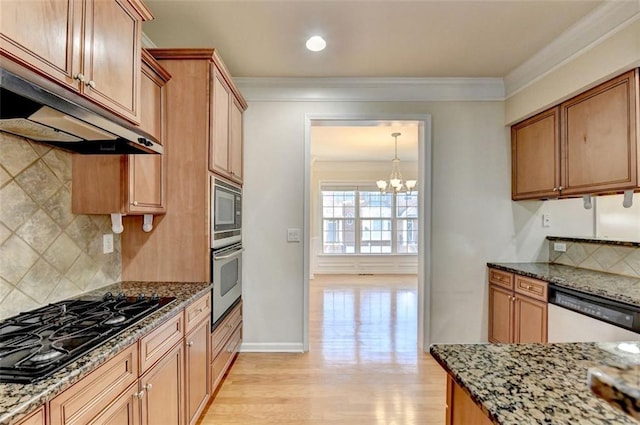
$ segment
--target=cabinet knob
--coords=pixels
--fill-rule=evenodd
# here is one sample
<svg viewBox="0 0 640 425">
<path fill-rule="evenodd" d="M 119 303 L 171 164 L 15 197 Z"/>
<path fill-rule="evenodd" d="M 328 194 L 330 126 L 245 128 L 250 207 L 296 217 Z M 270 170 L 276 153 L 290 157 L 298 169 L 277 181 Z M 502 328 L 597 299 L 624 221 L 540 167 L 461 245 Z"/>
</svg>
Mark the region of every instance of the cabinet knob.
<svg viewBox="0 0 640 425">
<path fill-rule="evenodd" d="M 557 192 L 558 190 L 557 186 L 556 188 L 555 186 L 553 189 L 553 192 Z"/>
<path fill-rule="evenodd" d="M 94 82 L 96 81 L 90 80 L 86 82 L 85 81 L 85 85 L 94 89 L 96 88 L 96 83 Z"/>
<path fill-rule="evenodd" d="M 193 341 L 189 341 L 187 344 L 188 347 L 191 347 L 195 344 L 194 343 Z"/>
<path fill-rule="evenodd" d="M 199 314 L 203 312 L 204 308 L 200 307 L 202 308 L 200 308 L 197 310 L 197 314 Z"/>
<path fill-rule="evenodd" d="M 144 397 L 145 391 L 144 389 L 139 392 L 135 393 L 134 394 L 133 396 L 139 399 L 142 399 Z"/>
<path fill-rule="evenodd" d="M 73 79 L 81 82 L 85 82 L 85 77 L 82 73 L 78 73 L 73 76 Z"/>
<path fill-rule="evenodd" d="M 533 288 L 532 285 L 527 285 L 527 290 L 531 290 Z"/>
<path fill-rule="evenodd" d="M 145 385 L 144 386 L 143 388 L 147 391 L 150 391 L 153 387 L 151 383 L 149 383 Z"/>
<path fill-rule="evenodd" d="M 137 206 L 138 204 L 137 200 L 136 202 L 135 200 L 133 203 L 134 206 Z"/>
<path fill-rule="evenodd" d="M 558 189 L 560 191 L 564 190 L 564 187 L 563 186 L 559 186 Z"/>
</svg>

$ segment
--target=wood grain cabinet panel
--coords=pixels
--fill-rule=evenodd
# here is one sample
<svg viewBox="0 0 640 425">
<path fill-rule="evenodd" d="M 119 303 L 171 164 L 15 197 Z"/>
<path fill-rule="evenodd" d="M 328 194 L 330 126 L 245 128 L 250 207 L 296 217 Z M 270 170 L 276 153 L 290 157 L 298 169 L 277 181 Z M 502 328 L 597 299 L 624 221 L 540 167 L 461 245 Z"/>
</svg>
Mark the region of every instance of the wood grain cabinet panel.
<svg viewBox="0 0 640 425">
<path fill-rule="evenodd" d="M 240 302 L 216 327 L 213 332 L 211 338 L 212 359 L 215 358 L 222 348 L 225 343 L 233 332 L 242 322 L 242 302 Z"/>
<path fill-rule="evenodd" d="M 166 154 L 139 154 L 135 155 L 73 155 L 72 180 L 72 208 L 75 214 L 104 214 L 119 213 L 132 215 L 141 214 L 160 214 L 166 212 L 165 196 L 166 184 Z M 164 115 L 166 98 L 165 84 L 169 81 L 170 75 L 144 50 L 142 72 L 142 96 L 140 128 L 153 136 L 163 145 L 166 131 Z"/>
<path fill-rule="evenodd" d="M 204 409 L 209 399 L 211 393 L 210 388 L 210 330 L 211 324 L 210 319 L 205 319 L 185 337 L 185 384 L 186 402 L 187 424 L 196 424 L 200 414 Z"/>
<path fill-rule="evenodd" d="M 46 425 L 45 406 L 41 406 L 39 409 L 23 418 L 23 419 L 16 423 L 16 425 Z"/>
<path fill-rule="evenodd" d="M 141 118 L 139 109 L 142 21 L 154 18 L 141 0 L 47 0 L 26 2 L 9 0 L 2 2 L 2 40 L 0 46 L 3 56 L 78 93 L 105 109 L 127 120 L 137 124 Z M 35 25 L 39 31 L 32 31 Z"/>
<path fill-rule="evenodd" d="M 494 269 L 489 268 L 489 323 L 488 338 L 491 343 L 540 343 L 547 342 L 547 331 L 548 327 L 547 320 L 548 313 L 547 302 L 548 286 L 546 282 Z M 506 281 L 515 282 L 510 288 L 505 286 Z M 497 277 L 502 278 L 497 285 Z"/>
<path fill-rule="evenodd" d="M 215 65 L 211 64 L 212 87 L 211 99 L 212 99 L 210 123 L 211 127 L 210 133 L 212 138 L 210 141 L 210 153 L 209 155 L 210 171 L 229 177 L 229 124 L 230 90 L 227 84 Z"/>
<path fill-rule="evenodd" d="M 121 392 L 136 382 L 138 378 L 138 344 L 134 344 L 100 367 L 50 401 L 49 406 L 51 425 L 82 424 L 89 423 L 103 412 Z"/>
<path fill-rule="evenodd" d="M 493 423 L 483 411 L 459 385 L 448 375 L 447 378 L 447 394 L 446 425 L 490 425 Z"/>
<path fill-rule="evenodd" d="M 637 116 L 638 88 L 638 70 L 633 70 L 611 80 L 565 102 L 561 106 L 562 139 L 564 152 L 563 177 L 564 182 L 563 195 L 580 194 L 585 192 L 619 191 L 638 187 Z"/>
<path fill-rule="evenodd" d="M 201 322 L 211 317 L 211 294 L 208 293 L 194 302 L 185 309 L 185 333 L 188 333 L 196 327 Z"/>
<path fill-rule="evenodd" d="M 639 70 L 634 69 L 582 93 L 557 106 L 511 126 L 512 162 L 512 200 L 543 199 L 554 197 L 568 197 L 589 194 L 615 193 L 627 190 L 638 190 L 640 186 L 639 170 L 640 152 L 638 145 L 639 118 L 638 103 L 640 99 L 638 78 Z"/>
<path fill-rule="evenodd" d="M 230 109 L 229 162 L 229 177 L 239 183 L 243 183 L 243 108 L 235 98 L 232 98 Z"/>
<path fill-rule="evenodd" d="M 140 385 L 138 394 L 141 404 L 142 425 L 170 424 L 175 425 L 184 425 L 184 350 L 181 342 L 172 348 L 162 359 L 140 378 Z"/>
<path fill-rule="evenodd" d="M 138 391 L 138 384 L 137 382 L 121 394 L 105 409 L 94 419 L 89 423 L 92 425 L 136 425 L 140 424 L 140 402 L 137 397 Z"/>
<path fill-rule="evenodd" d="M 167 353 L 169 349 L 182 340 L 184 335 L 183 314 L 179 313 L 167 322 L 154 330 L 139 340 L 140 350 L 140 370 L 142 374 Z"/>
<path fill-rule="evenodd" d="M 512 199 L 516 200 L 527 199 L 535 199 L 558 196 L 558 188 L 560 184 L 560 134 L 559 107 L 555 107 L 511 127 L 512 165 Z"/>
</svg>

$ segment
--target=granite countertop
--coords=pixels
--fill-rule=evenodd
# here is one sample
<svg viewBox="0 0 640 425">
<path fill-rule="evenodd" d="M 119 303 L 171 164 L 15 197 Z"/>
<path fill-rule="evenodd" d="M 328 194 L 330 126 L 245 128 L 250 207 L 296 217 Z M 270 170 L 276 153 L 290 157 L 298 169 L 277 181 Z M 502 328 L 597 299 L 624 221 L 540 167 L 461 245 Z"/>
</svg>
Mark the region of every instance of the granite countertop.
<svg viewBox="0 0 640 425">
<path fill-rule="evenodd" d="M 115 294 L 122 293 L 128 296 L 134 296 L 139 294 L 150 295 L 155 293 L 161 296 L 174 296 L 176 300 L 150 315 L 99 347 L 92 350 L 49 377 L 30 384 L 0 383 L 0 425 L 6 425 L 13 424 L 24 415 L 34 410 L 77 382 L 89 373 L 138 340 L 177 314 L 194 301 L 207 293 L 211 288 L 211 283 L 151 282 L 123 282 L 111 285 L 81 295 L 101 295 L 107 292 Z"/>
<path fill-rule="evenodd" d="M 547 263 L 486 263 L 490 267 L 546 281 L 555 285 L 571 289 L 640 307 L 640 279 L 636 278 L 564 265 Z"/>
<path fill-rule="evenodd" d="M 615 343 L 556 343 L 551 344 L 433 344 L 430 349 L 431 354 L 447 372 L 471 397 L 493 423 L 507 425 L 541 424 L 570 425 L 578 424 L 609 425 L 639 424 L 635 420 L 590 392 L 587 380 L 588 368 L 605 366 L 619 369 L 629 367 L 635 362 L 640 363 L 640 355 L 632 359 L 616 354 Z"/>
</svg>

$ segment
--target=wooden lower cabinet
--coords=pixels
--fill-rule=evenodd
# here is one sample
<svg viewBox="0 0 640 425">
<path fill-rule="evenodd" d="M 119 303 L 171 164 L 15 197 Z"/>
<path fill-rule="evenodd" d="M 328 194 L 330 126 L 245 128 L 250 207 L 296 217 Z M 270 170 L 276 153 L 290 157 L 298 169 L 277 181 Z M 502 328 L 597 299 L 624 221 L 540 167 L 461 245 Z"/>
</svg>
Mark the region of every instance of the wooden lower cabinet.
<svg viewBox="0 0 640 425">
<path fill-rule="evenodd" d="M 137 397 L 138 391 L 138 382 L 130 387 L 124 392 L 95 418 L 91 421 L 91 425 L 136 425 L 140 424 L 140 403 Z"/>
<path fill-rule="evenodd" d="M 207 404 L 211 393 L 210 388 L 209 366 L 210 362 L 209 354 L 210 352 L 210 318 L 203 321 L 185 337 L 185 368 L 186 386 L 185 390 L 186 398 L 186 403 L 187 423 L 192 424 L 196 423 L 201 413 Z"/>
<path fill-rule="evenodd" d="M 18 425 L 46 425 L 45 407 L 41 406 L 39 409 L 33 412 L 24 418 L 20 421 L 15 424 Z"/>
<path fill-rule="evenodd" d="M 492 421 L 488 417 L 481 409 L 471 398 L 458 384 L 454 382 L 451 376 L 447 376 L 447 392 L 446 425 L 491 425 Z"/>
<path fill-rule="evenodd" d="M 240 347 L 242 340 L 242 302 L 238 303 L 216 328 L 211 335 L 211 390 L 213 394 L 217 389 L 233 361 Z"/>
<path fill-rule="evenodd" d="M 488 337 L 490 343 L 540 343 L 547 342 L 547 283 L 536 279 L 529 278 L 490 268 L 489 273 L 489 321 Z"/>
<path fill-rule="evenodd" d="M 137 396 L 141 401 L 141 425 L 171 424 L 176 425 L 184 424 L 184 352 L 182 343 L 179 343 L 156 364 L 140 378 Z"/>
</svg>

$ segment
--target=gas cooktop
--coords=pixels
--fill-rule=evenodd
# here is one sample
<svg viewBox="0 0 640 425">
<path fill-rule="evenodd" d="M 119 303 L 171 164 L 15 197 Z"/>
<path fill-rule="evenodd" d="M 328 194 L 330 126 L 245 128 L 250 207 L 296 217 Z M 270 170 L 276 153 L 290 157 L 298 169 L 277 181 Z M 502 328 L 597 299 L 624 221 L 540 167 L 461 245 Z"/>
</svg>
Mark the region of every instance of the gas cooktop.
<svg viewBox="0 0 640 425">
<path fill-rule="evenodd" d="M 0 382 L 29 383 L 48 376 L 59 370 L 90 350 L 97 347 L 125 330 L 148 315 L 173 301 L 174 297 L 143 296 L 127 297 L 122 294 L 114 295 L 107 292 L 104 296 L 96 298 L 80 298 L 56 303 L 0 321 Z"/>
</svg>

